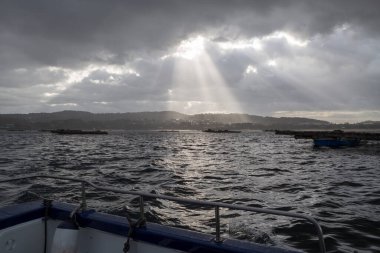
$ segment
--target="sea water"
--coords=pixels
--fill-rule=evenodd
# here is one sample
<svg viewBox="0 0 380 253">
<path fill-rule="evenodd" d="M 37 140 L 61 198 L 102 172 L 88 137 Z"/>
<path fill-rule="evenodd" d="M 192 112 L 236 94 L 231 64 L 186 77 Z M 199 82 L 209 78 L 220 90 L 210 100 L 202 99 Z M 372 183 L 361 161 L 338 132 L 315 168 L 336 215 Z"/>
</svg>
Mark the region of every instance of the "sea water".
<svg viewBox="0 0 380 253">
<path fill-rule="evenodd" d="M 326 148 L 316 149 L 309 140 L 296 140 L 289 136 L 280 136 L 270 132 L 208 133 L 197 131 L 164 132 L 156 131 L 113 131 L 106 135 L 56 135 L 51 133 L 32 131 L 12 132 L 0 131 L 0 177 L 4 178 L 42 173 L 52 175 L 82 178 L 104 186 L 135 190 L 186 198 L 213 201 L 308 214 L 314 217 L 322 225 L 328 252 L 380 252 L 380 145 L 377 141 L 353 148 L 333 149 Z M 222 237 L 244 239 L 270 245 L 295 248 L 318 253 L 318 245 L 314 229 L 311 224 L 300 220 L 226 209 L 221 208 Z M 210 233 L 214 233 L 214 210 L 157 199 L 145 201 L 148 221 Z M 34 199 L 33 192 L 41 196 L 72 203 L 80 201 L 80 188 L 77 184 L 47 179 L 21 181 L 0 185 L 0 206 Z M 137 215 L 138 201 L 137 197 L 87 189 L 88 206 L 97 210 L 119 215 Z"/>
</svg>

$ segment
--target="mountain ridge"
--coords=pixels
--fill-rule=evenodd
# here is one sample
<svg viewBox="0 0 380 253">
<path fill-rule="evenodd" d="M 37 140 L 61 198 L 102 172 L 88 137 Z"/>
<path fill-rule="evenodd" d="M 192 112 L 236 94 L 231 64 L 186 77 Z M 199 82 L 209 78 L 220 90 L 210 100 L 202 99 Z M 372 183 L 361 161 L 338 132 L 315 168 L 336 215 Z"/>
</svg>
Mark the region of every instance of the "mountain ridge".
<svg viewBox="0 0 380 253">
<path fill-rule="evenodd" d="M 233 113 L 206 113 L 190 115 L 181 113 L 174 111 L 154 111 L 136 112 L 114 113 L 95 113 L 84 111 L 76 111 L 67 110 L 58 112 L 44 113 L 12 114 L 0 114 L 0 129 L 54 129 L 58 128 L 81 129 L 133 129 L 137 130 L 152 129 L 203 129 L 207 128 L 240 129 L 321 129 L 336 128 L 343 125 L 347 127 L 347 124 L 336 124 L 326 121 L 308 118 L 294 117 L 275 117 Z M 375 126 L 379 126 L 380 122 L 372 121 L 366 121 L 360 124 L 368 128 Z M 348 126 L 357 127 L 357 124 L 348 124 Z"/>
</svg>

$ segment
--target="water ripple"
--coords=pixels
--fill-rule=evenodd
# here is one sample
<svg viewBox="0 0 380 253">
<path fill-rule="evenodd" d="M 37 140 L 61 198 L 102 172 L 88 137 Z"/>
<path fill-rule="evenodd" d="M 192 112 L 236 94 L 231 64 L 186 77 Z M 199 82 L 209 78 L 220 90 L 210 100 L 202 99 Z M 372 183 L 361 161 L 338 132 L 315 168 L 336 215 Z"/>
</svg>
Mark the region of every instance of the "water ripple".
<svg viewBox="0 0 380 253">
<path fill-rule="evenodd" d="M 261 132 L 243 132 L 239 134 L 211 134 L 193 131 L 173 132 L 116 131 L 104 136 L 63 136 L 37 132 L 2 132 L 0 134 L 0 173 L 3 178 L 40 172 L 52 175 L 81 177 L 106 186 L 202 200 L 218 201 L 255 207 L 269 207 L 277 210 L 299 212 L 312 215 L 320 222 L 325 233 L 328 252 L 380 252 L 380 151 L 380 145 L 374 142 L 358 148 L 336 149 L 313 149 L 310 142 Z M 223 236 L 250 240 L 264 244 L 298 248 L 311 252 L 318 252 L 318 245 L 310 224 L 297 220 L 235 210 L 221 209 Z M 180 204 L 165 200 L 145 199 L 148 221 L 210 233 L 214 231 L 214 209 Z M 35 199 L 29 192 L 73 203 L 80 200 L 80 186 L 60 181 L 56 183 L 52 180 L 24 180 L 0 186 L 0 204 L 4 205 Z M 124 216 L 138 217 L 138 199 L 132 196 L 96 191 L 87 189 L 88 205 L 98 210 Z"/>
</svg>

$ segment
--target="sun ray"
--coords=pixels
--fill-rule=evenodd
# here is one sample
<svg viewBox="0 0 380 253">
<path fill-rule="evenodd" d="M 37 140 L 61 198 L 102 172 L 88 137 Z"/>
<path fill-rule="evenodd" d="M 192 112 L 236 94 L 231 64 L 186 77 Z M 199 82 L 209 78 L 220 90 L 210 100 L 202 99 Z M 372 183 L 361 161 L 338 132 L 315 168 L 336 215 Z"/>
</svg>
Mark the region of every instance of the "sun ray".
<svg viewBox="0 0 380 253">
<path fill-rule="evenodd" d="M 172 77 L 172 86 L 170 94 L 170 102 L 168 102 L 169 109 L 182 111 L 186 113 L 206 113 L 204 112 L 243 113 L 239 103 L 233 94 L 232 89 L 226 82 L 208 53 L 205 46 L 206 40 L 199 36 L 194 39 L 189 39 L 186 43 L 182 42 L 175 52 L 162 58 L 163 60 L 174 59 L 175 65 Z"/>
<path fill-rule="evenodd" d="M 298 79 L 284 73 L 281 64 L 281 59 L 274 58 L 273 55 L 265 50 L 265 45 L 268 41 L 282 39 L 291 46 L 304 47 L 308 46 L 308 41 L 299 39 L 289 33 L 283 32 L 276 32 L 262 37 L 255 37 L 246 41 L 222 42 L 213 42 L 199 35 L 180 42 L 173 52 L 162 57 L 163 60 L 170 58 L 175 60 L 175 65 L 172 77 L 172 88 L 170 88 L 170 108 L 174 110 L 178 109 L 187 112 L 232 112 L 243 113 L 242 105 L 240 101 L 235 97 L 233 85 L 226 82 L 207 50 L 207 46 L 211 43 L 218 46 L 222 53 L 225 50 L 245 50 L 252 55 L 252 64 L 247 66 L 244 74 L 246 76 L 254 74 L 256 80 L 267 87 L 273 87 L 273 93 L 280 97 L 287 96 L 277 91 L 277 87 L 272 84 L 271 78 L 275 77 L 284 79 L 283 85 L 288 85 L 296 92 L 308 92 L 308 88 L 304 89 L 299 89 L 302 84 Z M 262 62 L 257 62 L 258 55 Z M 199 110 L 194 108 L 199 106 Z M 183 94 L 187 94 L 186 98 Z M 178 106 L 182 103 L 181 107 Z"/>
</svg>

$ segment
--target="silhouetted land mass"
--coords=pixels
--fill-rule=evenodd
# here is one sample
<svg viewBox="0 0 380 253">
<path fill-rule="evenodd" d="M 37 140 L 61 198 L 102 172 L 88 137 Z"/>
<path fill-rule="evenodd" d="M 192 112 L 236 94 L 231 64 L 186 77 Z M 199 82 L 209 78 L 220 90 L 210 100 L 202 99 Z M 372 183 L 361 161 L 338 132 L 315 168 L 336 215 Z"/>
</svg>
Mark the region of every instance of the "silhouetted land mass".
<svg viewBox="0 0 380 253">
<path fill-rule="evenodd" d="M 60 111 L 62 112 L 46 113 L 12 114 L 0 114 L 0 129 L 6 129 L 10 130 L 17 129 L 29 130 L 52 129 L 112 129 L 141 130 L 160 130 L 164 129 L 173 130 L 194 130 L 215 129 L 246 130 L 291 129 L 319 129 L 323 130 L 328 129 L 380 129 L 380 121 L 369 121 L 353 124 L 335 124 L 325 121 L 306 118 L 290 117 L 267 117 L 244 114 L 204 114 L 188 115 L 172 111 L 148 112 L 126 113 L 94 113 L 79 111 Z"/>
</svg>

